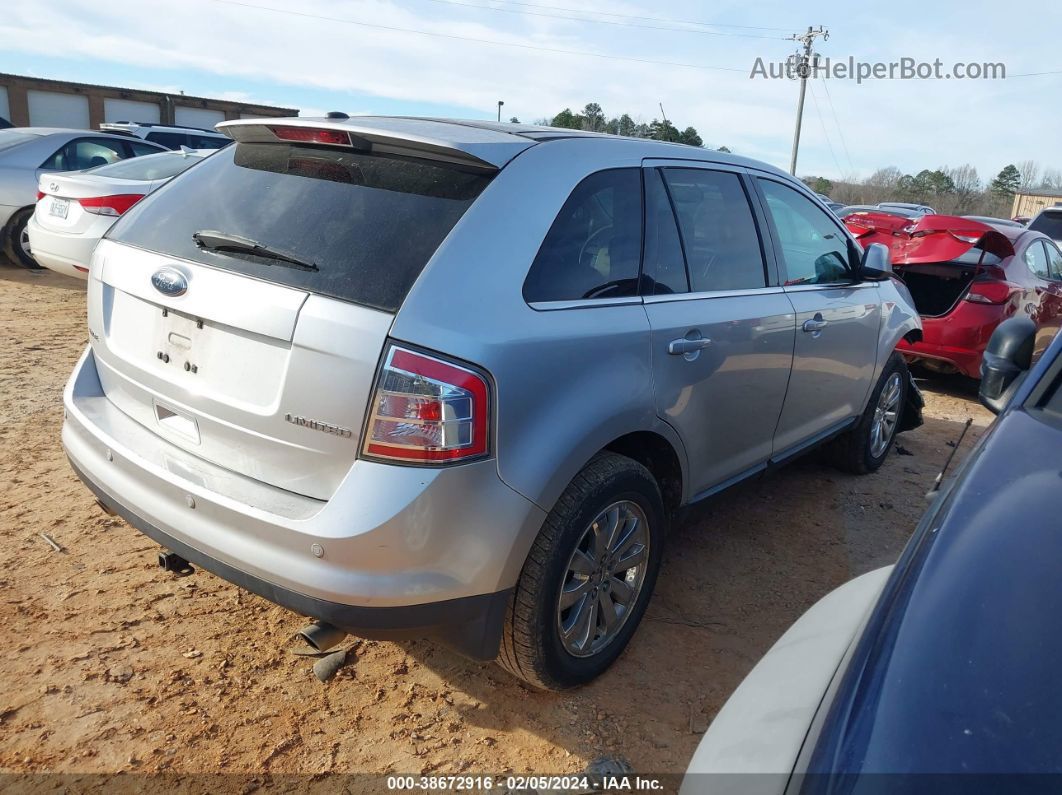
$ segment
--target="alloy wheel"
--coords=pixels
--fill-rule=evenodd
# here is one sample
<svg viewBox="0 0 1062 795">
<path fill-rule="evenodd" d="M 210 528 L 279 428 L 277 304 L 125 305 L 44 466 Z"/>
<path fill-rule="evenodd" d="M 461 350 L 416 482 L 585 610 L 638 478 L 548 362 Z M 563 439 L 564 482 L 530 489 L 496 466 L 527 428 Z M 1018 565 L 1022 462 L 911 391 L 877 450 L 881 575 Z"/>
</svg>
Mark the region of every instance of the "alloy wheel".
<svg viewBox="0 0 1062 795">
<path fill-rule="evenodd" d="M 557 628 L 564 647 L 573 656 L 588 657 L 598 653 L 616 638 L 636 605 L 644 582 L 649 560 L 649 528 L 645 513 L 637 503 L 623 499 L 603 509 L 583 532 L 566 567 L 559 595 L 557 613 Z"/>
<path fill-rule="evenodd" d="M 19 245 L 21 250 L 26 257 L 32 257 L 28 232 L 27 228 L 23 228 L 20 233 L 19 238 Z"/>
<path fill-rule="evenodd" d="M 897 372 L 890 375 L 881 392 L 875 409 L 870 432 L 870 450 L 872 457 L 877 458 L 881 456 L 888 447 L 896 431 L 902 387 L 901 374 Z"/>
</svg>

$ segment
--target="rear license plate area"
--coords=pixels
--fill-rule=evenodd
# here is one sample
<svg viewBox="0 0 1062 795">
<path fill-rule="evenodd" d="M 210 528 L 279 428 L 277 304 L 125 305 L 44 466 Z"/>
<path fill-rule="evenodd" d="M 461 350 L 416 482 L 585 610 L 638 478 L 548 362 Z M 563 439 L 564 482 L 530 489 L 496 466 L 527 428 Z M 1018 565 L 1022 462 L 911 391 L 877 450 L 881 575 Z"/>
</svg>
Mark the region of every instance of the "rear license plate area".
<svg viewBox="0 0 1062 795">
<path fill-rule="evenodd" d="M 49 210 L 49 215 L 62 219 L 67 219 L 69 210 L 69 200 L 67 199 L 53 198 Z"/>
<path fill-rule="evenodd" d="M 201 363 L 199 357 L 204 355 L 210 343 L 211 335 L 215 330 L 208 328 L 201 319 L 179 313 L 163 308 L 155 326 L 155 342 L 156 356 L 164 364 L 177 367 L 191 374 L 198 374 Z"/>
</svg>

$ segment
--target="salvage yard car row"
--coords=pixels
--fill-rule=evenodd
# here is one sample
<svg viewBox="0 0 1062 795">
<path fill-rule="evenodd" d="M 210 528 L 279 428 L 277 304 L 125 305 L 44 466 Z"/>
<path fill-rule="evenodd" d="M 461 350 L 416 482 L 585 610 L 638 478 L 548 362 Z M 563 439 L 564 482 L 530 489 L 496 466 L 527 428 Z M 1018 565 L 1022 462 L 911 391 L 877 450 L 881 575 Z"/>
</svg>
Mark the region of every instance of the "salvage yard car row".
<svg viewBox="0 0 1062 795">
<path fill-rule="evenodd" d="M 349 633 L 371 638 L 433 638 L 476 660 L 494 660 L 533 688 L 562 691 L 604 674 L 629 643 L 650 602 L 671 524 L 683 509 L 815 449 L 845 473 L 870 474 L 882 466 L 901 432 L 920 426 L 922 402 L 908 360 L 984 378 L 982 397 L 1012 427 L 1031 433 L 1025 414 L 1056 431 L 1062 255 L 1050 237 L 1031 229 L 904 208 L 837 216 L 801 182 L 757 160 L 678 145 L 525 125 L 330 114 L 329 119 L 242 120 L 218 125 L 236 144 L 217 151 L 172 151 L 42 178 L 25 254 L 87 282 L 89 342 L 64 392 L 63 446 L 77 474 L 102 505 L 160 544 L 166 570 L 202 568 L 315 621 L 307 636 L 329 649 Z M 688 788 L 705 772 L 882 772 L 909 750 L 863 724 L 907 733 L 913 716 L 890 713 L 872 664 L 912 677 L 902 644 L 880 650 L 900 603 L 915 616 L 911 577 L 973 532 L 948 521 L 992 476 L 986 456 L 1015 456 L 1011 435 L 997 427 L 955 481 L 947 483 L 894 572 L 876 571 L 824 601 L 784 637 L 721 714 L 692 763 Z M 984 748 L 1011 730 L 988 722 L 994 708 L 954 693 L 942 712 L 964 706 L 980 742 L 946 760 L 958 770 L 987 758 Z M 967 643 L 927 624 L 926 635 L 958 662 Z M 1047 449 L 1028 455 L 1029 478 L 1043 478 L 1054 460 Z M 1024 758 L 1029 768 L 1047 767 L 1047 745 Z M 958 718 L 936 728 L 949 739 L 966 725 Z M 876 700 L 878 712 L 854 714 L 849 706 Z M 955 590 L 969 589 L 962 571 L 949 570 Z M 772 735 L 766 757 L 749 736 Z M 951 627 L 970 620 L 956 609 Z"/>
</svg>

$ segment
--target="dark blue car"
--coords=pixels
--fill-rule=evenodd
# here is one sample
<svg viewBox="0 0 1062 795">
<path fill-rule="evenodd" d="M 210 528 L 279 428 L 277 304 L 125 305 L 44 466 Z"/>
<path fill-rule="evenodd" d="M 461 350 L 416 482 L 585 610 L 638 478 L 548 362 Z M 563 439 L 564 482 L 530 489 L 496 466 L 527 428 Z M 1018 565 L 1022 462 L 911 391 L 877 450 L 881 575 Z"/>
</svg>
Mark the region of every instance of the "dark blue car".
<svg viewBox="0 0 1062 795">
<path fill-rule="evenodd" d="M 917 792 L 1062 792 L 1062 334 L 1030 370 L 1035 326 L 1018 318 L 1000 325 L 988 346 L 982 372 L 981 401 L 999 416 L 931 506 L 895 566 L 866 574 L 827 596 L 792 626 L 750 674 L 719 713 L 694 756 L 681 791 L 822 794 Z"/>
</svg>

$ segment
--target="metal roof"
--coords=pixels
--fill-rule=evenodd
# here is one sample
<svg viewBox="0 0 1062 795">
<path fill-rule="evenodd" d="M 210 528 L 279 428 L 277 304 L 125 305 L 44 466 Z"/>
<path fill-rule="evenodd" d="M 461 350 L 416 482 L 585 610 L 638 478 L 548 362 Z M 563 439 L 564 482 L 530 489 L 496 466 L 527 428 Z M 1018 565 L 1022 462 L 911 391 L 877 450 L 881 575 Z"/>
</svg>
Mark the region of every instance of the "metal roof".
<svg viewBox="0 0 1062 795">
<path fill-rule="evenodd" d="M 627 146 L 639 145 L 643 158 L 705 160 L 758 169 L 792 179 L 789 174 L 768 164 L 738 155 L 683 144 L 547 126 L 477 120 L 392 116 L 354 116 L 347 118 L 306 117 L 232 120 L 220 123 L 215 128 L 241 140 L 234 128 L 247 127 L 243 140 L 276 140 L 262 127 L 278 125 L 344 130 L 369 141 L 382 151 L 402 150 L 426 152 L 457 162 L 500 168 L 522 151 L 533 145 L 559 139 L 591 139 Z M 252 130 L 255 126 L 267 137 L 259 138 Z"/>
</svg>

